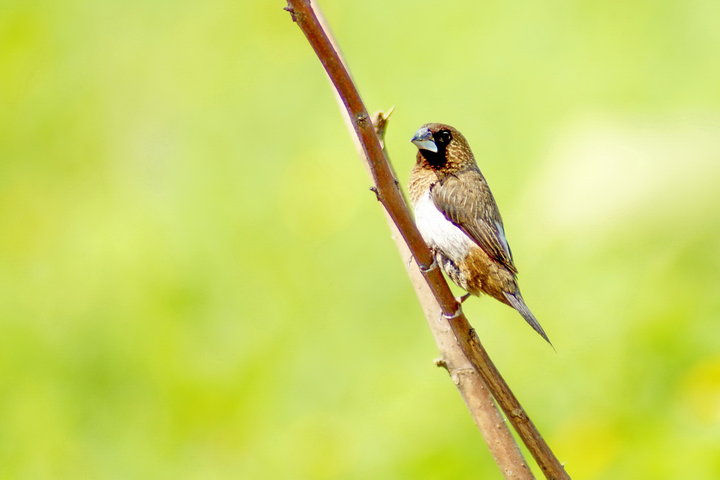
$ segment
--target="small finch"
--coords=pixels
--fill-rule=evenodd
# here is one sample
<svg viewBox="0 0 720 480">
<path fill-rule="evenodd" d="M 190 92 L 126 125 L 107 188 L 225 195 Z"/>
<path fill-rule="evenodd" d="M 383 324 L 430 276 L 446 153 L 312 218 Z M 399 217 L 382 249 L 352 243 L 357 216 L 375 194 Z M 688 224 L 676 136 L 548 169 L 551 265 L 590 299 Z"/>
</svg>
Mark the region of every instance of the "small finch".
<svg viewBox="0 0 720 480">
<path fill-rule="evenodd" d="M 525 303 L 517 283 L 517 272 L 506 237 L 501 216 L 488 184 L 477 165 L 472 152 L 464 136 L 452 126 L 436 123 L 429 123 L 421 127 L 410 141 L 418 147 L 416 164 L 411 172 L 409 190 L 414 209 L 416 224 L 423 238 L 434 253 L 436 262 L 453 282 L 473 295 L 487 294 L 517 310 L 534 330 L 550 343 L 547 335 Z"/>
</svg>

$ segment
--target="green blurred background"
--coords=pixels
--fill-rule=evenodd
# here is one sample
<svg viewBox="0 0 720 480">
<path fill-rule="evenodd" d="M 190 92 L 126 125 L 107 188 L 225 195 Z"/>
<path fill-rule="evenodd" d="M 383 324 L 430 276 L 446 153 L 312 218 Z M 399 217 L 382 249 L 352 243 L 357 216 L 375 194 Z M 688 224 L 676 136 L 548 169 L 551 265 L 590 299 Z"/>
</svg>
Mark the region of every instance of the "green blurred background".
<svg viewBox="0 0 720 480">
<path fill-rule="evenodd" d="M 431 364 L 437 353 L 350 138 L 318 61 L 279 1 L 4 1 L 0 2 L 0 478 L 382 479 L 500 478 L 448 375 Z M 720 3 L 714 0 L 674 1 L 389 2 L 325 2 L 325 12 L 371 111 L 397 106 L 388 133 L 389 152 L 404 183 L 416 153 L 408 139 L 420 124 L 436 120 L 453 124 L 466 134 L 501 206 L 526 298 L 558 348 L 555 354 L 512 310 L 494 301 L 471 299 L 464 307 L 502 372 L 572 475 L 587 479 L 720 478 L 720 55 Z"/>
</svg>

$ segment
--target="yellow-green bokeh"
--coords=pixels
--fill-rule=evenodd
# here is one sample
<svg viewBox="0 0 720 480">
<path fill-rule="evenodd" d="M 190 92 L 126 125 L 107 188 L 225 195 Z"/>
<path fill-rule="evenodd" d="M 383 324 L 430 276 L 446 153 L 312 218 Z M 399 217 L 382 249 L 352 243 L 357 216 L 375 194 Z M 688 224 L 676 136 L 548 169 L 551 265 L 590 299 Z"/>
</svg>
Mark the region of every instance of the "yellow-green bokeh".
<svg viewBox="0 0 720 480">
<path fill-rule="evenodd" d="M 0 478 L 382 479 L 500 478 L 451 381 L 431 364 L 436 351 L 361 165 L 316 58 L 279 1 L 25 1 L 0 2 Z M 371 111 L 396 106 L 387 145 L 404 182 L 415 156 L 408 138 L 422 122 L 449 122 L 466 134 L 501 206 L 525 297 L 557 346 L 556 354 L 508 308 L 488 299 L 467 301 L 465 309 L 510 384 L 571 474 L 584 479 L 720 478 L 720 3 L 714 0 L 668 1 L 326 2 L 323 7 Z"/>
</svg>

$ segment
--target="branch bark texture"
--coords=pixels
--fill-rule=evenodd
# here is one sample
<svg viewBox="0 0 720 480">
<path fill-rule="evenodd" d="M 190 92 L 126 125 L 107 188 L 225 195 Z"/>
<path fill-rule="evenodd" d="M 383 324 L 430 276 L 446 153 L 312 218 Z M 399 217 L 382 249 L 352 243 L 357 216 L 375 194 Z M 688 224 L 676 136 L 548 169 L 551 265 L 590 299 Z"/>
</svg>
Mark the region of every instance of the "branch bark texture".
<svg viewBox="0 0 720 480">
<path fill-rule="evenodd" d="M 287 9 L 316 53 L 344 104 L 354 130 L 363 149 L 375 186 L 377 195 L 408 247 L 441 311 L 456 339 L 457 344 L 474 369 L 484 380 L 493 396 L 548 479 L 566 479 L 570 478 L 524 410 L 494 365 L 465 316 L 417 229 L 375 132 L 371 119 L 348 72 L 313 11 L 310 0 L 287 0 Z"/>
</svg>

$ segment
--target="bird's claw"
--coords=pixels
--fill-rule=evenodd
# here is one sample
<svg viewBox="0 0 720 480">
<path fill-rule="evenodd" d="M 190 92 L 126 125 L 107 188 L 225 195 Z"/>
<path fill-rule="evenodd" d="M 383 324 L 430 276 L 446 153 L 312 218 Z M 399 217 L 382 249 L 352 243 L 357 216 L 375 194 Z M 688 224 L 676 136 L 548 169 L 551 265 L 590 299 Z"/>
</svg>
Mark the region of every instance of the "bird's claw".
<svg viewBox="0 0 720 480">
<path fill-rule="evenodd" d="M 461 304 L 468 299 L 471 295 L 470 293 L 467 293 L 459 297 L 455 297 L 456 301 Z"/>
<path fill-rule="evenodd" d="M 447 320 L 451 320 L 457 318 L 462 315 L 462 307 L 460 304 L 454 313 L 449 314 L 443 313 L 442 317 Z"/>
<path fill-rule="evenodd" d="M 438 266 L 435 258 L 434 257 L 431 264 L 427 266 L 419 263 L 418 266 L 421 272 L 423 273 L 427 273 L 433 270 Z"/>
</svg>

